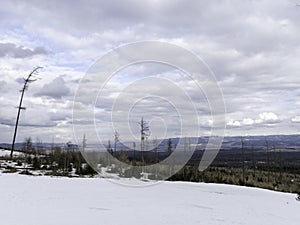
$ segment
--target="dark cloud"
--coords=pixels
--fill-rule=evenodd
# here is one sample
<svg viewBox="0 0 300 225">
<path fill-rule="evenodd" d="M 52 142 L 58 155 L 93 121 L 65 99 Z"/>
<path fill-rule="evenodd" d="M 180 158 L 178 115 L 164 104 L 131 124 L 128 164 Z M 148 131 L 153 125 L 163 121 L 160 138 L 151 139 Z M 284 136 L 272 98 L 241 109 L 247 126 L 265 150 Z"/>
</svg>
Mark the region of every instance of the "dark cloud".
<svg viewBox="0 0 300 225">
<path fill-rule="evenodd" d="M 50 83 L 49 84 L 45 84 L 39 92 L 34 95 L 37 96 L 44 96 L 56 99 L 60 99 L 64 96 L 66 96 L 70 94 L 70 90 L 66 85 L 66 83 L 63 77 L 61 76 L 55 79 Z"/>
<path fill-rule="evenodd" d="M 1 118 L 0 120 L 0 124 L 3 125 L 10 126 L 14 126 L 15 124 L 16 123 L 12 120 L 4 119 Z"/>
<path fill-rule="evenodd" d="M 0 57 L 4 57 L 6 56 L 16 58 L 23 58 L 30 57 L 36 55 L 48 54 L 47 53 L 47 52 L 44 48 L 40 47 L 37 47 L 32 50 L 24 47 L 22 46 L 18 46 L 12 43 L 0 43 Z"/>
<path fill-rule="evenodd" d="M 24 78 L 20 77 L 14 80 L 16 81 L 16 82 L 20 84 L 24 84 Z"/>
</svg>

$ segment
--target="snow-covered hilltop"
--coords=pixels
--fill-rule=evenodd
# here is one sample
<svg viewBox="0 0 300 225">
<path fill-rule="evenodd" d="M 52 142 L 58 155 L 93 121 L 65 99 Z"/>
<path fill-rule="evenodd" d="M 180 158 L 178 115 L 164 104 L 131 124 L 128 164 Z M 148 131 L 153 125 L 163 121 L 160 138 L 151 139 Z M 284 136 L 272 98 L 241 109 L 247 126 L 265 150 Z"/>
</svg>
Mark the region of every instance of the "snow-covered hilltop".
<svg viewBox="0 0 300 225">
<path fill-rule="evenodd" d="M 63 178 L 23 176 L 18 174 L 0 174 L 0 217 L 1 224 L 10 225 L 54 225 L 66 224 L 79 225 L 96 225 L 103 224 L 107 225 L 128 224 L 133 225 L 138 224 L 149 225 L 158 224 L 162 225 L 167 224 L 177 225 L 188 224 L 210 224 L 217 225 L 221 224 L 278 225 L 288 225 L 299 224 L 300 218 L 300 202 L 295 199 L 296 195 L 260 189 L 217 184 L 174 182 L 147 183 L 149 186 L 135 187 L 120 185 L 107 179 L 87 178 Z M 138 180 L 127 180 L 128 185 L 136 186 Z"/>
</svg>

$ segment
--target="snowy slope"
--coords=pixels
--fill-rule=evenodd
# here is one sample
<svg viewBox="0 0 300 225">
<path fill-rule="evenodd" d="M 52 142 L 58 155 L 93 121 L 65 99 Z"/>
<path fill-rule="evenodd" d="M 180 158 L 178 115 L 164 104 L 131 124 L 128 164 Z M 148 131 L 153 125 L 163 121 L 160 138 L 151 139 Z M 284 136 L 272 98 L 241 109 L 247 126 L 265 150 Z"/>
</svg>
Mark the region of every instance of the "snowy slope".
<svg viewBox="0 0 300 225">
<path fill-rule="evenodd" d="M 133 225 L 138 224 L 149 225 L 158 224 L 187 225 L 199 224 L 212 225 L 226 224 L 231 225 L 235 224 L 268 225 L 287 225 L 300 224 L 300 202 L 295 200 L 295 195 L 259 189 L 225 185 L 215 184 L 175 182 L 163 182 L 145 187 L 131 187 L 119 185 L 106 179 L 88 178 L 58 178 L 25 176 L 14 174 L 0 174 L 0 224 L 7 225 L 59 225 L 63 224 L 82 225 L 109 225 L 128 224 Z M 138 181 L 127 181 L 133 184 Z"/>
<path fill-rule="evenodd" d="M 0 157 L 9 157 L 11 152 L 10 150 L 0 149 Z M 22 154 L 21 152 L 15 151 L 14 151 L 13 155 L 16 156 L 18 156 Z"/>
</svg>

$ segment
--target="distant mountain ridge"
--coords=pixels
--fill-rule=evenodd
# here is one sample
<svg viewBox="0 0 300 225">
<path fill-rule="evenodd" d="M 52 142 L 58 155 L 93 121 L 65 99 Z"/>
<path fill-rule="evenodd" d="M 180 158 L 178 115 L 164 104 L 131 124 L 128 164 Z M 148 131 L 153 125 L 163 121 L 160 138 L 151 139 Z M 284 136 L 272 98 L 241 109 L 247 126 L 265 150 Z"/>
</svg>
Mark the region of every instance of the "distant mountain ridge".
<svg viewBox="0 0 300 225">
<path fill-rule="evenodd" d="M 257 136 L 226 136 L 223 141 L 221 149 L 231 149 L 240 148 L 242 139 L 244 143 L 245 148 L 251 148 L 252 146 L 256 149 L 263 149 L 268 145 L 269 148 L 280 148 L 288 150 L 300 150 L 300 135 L 294 134 L 296 135 L 279 135 Z M 41 147 L 45 149 L 49 149 L 53 146 L 59 147 L 63 148 L 68 146 L 75 149 L 79 147 L 75 144 L 69 143 L 37 143 L 33 142 L 33 147 Z M 209 137 L 199 137 L 198 142 L 199 146 L 198 149 L 204 149 L 208 141 Z M 163 140 L 158 140 L 160 143 L 160 147 L 166 147 L 168 144 L 168 138 Z M 11 149 L 11 144 L 9 143 L 0 143 L 0 148 Z M 15 149 L 22 149 L 24 143 L 15 143 Z M 176 145 L 181 138 L 171 138 L 173 144 Z M 118 142 L 118 147 L 122 147 L 128 149 L 124 144 Z"/>
</svg>

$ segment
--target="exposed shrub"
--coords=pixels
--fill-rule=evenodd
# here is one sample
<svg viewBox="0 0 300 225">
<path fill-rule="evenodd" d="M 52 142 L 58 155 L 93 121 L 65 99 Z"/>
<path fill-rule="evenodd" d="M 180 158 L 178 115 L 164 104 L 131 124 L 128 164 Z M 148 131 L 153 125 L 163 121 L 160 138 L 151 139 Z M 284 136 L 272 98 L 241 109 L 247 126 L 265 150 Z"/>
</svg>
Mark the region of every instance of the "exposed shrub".
<svg viewBox="0 0 300 225">
<path fill-rule="evenodd" d="M 298 193 L 296 199 L 298 201 L 300 201 L 300 193 Z"/>
</svg>

